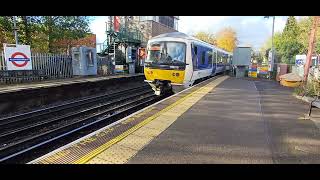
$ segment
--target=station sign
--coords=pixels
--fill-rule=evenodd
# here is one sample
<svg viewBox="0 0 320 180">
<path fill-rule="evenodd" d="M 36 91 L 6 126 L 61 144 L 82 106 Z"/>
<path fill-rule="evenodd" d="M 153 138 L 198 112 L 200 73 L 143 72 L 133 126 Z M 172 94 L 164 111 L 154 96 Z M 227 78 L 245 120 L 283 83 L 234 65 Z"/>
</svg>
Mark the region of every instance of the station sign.
<svg viewBox="0 0 320 180">
<path fill-rule="evenodd" d="M 299 67 L 304 66 L 304 65 L 306 62 L 306 55 L 296 55 L 295 64 L 298 68 Z"/>
<path fill-rule="evenodd" d="M 7 66 L 7 70 L 32 70 L 32 66 L 31 55 L 30 46 L 28 45 L 22 45 L 8 44 L 4 44 L 4 51 L 5 59 Z"/>
</svg>

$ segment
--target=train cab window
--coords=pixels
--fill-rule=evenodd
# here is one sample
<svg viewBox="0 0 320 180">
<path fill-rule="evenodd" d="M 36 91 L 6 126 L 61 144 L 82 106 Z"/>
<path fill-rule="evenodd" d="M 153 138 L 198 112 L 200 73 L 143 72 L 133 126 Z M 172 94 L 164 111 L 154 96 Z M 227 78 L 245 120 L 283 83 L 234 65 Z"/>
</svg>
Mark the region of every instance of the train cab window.
<svg viewBox="0 0 320 180">
<path fill-rule="evenodd" d="M 202 65 L 206 64 L 205 63 L 205 59 L 206 51 L 202 51 L 201 62 Z"/>
</svg>

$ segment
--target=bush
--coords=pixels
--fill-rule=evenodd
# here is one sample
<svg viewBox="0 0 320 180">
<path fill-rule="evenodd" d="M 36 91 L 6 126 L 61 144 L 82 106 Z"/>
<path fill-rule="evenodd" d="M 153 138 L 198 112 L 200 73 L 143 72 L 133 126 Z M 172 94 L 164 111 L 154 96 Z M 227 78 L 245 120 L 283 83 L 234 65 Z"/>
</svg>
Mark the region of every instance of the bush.
<svg viewBox="0 0 320 180">
<path fill-rule="evenodd" d="M 316 81 L 309 81 L 308 83 L 304 83 L 298 87 L 294 89 L 294 93 L 300 96 L 311 96 L 309 97 L 319 96 L 320 94 L 320 83 Z"/>
</svg>

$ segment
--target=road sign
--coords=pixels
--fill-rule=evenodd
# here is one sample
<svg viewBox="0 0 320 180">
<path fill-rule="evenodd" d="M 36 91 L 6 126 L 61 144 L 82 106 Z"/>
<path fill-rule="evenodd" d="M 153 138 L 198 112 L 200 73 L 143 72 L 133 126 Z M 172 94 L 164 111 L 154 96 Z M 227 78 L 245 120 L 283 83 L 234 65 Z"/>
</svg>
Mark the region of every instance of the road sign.
<svg viewBox="0 0 320 180">
<path fill-rule="evenodd" d="M 16 45 L 4 44 L 4 52 L 5 58 L 7 65 L 7 70 L 32 70 L 32 66 L 31 55 L 30 46 L 28 45 Z"/>
<path fill-rule="evenodd" d="M 304 66 L 304 65 L 306 61 L 306 55 L 297 55 L 296 54 L 295 65 L 299 67 L 300 66 Z"/>
</svg>

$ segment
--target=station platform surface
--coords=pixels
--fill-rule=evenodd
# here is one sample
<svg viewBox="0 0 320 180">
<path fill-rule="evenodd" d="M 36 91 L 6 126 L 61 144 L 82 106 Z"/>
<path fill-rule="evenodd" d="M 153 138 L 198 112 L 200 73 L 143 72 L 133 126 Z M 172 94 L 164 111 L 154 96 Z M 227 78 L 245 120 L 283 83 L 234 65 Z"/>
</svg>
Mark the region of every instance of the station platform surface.
<svg viewBox="0 0 320 180">
<path fill-rule="evenodd" d="M 29 163 L 32 164 L 66 163 L 75 164 L 119 164 L 126 163 L 133 164 L 146 163 L 150 164 L 203 163 L 262 163 L 266 164 L 273 163 L 320 163 L 320 132 L 316 124 L 317 119 L 306 120 L 302 118 L 308 109 L 308 104 L 292 96 L 293 89 L 286 88 L 273 81 L 263 80 L 238 79 L 232 77 L 224 76 L 208 80 L 136 113 L 72 143 L 56 150 Z"/>
<path fill-rule="evenodd" d="M 94 82 L 103 81 L 116 78 L 120 78 L 138 76 L 142 76 L 145 74 L 141 73 L 136 73 L 138 74 L 122 74 L 114 75 L 99 77 L 77 77 L 65 79 L 49 80 L 38 82 L 33 82 L 26 84 L 27 83 L 21 84 L 20 84 L 0 85 L 0 94 L 8 93 L 26 90 L 32 89 L 45 88 L 55 87 L 59 86 L 75 84 L 89 82 Z"/>
</svg>

